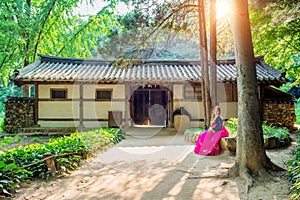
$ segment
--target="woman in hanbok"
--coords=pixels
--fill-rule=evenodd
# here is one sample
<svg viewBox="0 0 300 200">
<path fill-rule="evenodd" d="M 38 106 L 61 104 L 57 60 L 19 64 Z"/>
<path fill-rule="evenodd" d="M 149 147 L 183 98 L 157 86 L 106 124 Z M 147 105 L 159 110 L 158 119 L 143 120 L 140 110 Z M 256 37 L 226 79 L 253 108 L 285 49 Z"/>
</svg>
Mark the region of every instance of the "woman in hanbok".
<svg viewBox="0 0 300 200">
<path fill-rule="evenodd" d="M 227 130 L 223 125 L 223 121 L 220 115 L 221 114 L 221 110 L 219 106 L 216 106 L 213 111 L 213 120 L 212 124 L 209 129 L 200 134 L 196 142 L 196 145 L 194 151 L 197 154 L 209 156 L 217 155 L 220 154 L 220 149 L 219 142 L 222 137 L 227 137 L 229 134 Z"/>
</svg>

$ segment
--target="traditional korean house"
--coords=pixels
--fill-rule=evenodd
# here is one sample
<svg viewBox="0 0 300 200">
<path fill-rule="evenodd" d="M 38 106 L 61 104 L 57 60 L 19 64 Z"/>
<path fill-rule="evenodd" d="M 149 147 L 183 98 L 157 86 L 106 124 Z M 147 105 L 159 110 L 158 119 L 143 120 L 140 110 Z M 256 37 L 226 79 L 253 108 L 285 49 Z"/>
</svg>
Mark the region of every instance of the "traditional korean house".
<svg viewBox="0 0 300 200">
<path fill-rule="evenodd" d="M 150 60 L 128 67 L 114 67 L 112 63 L 96 59 L 90 59 L 68 58 L 40 55 L 37 61 L 15 72 L 15 76 L 11 77 L 12 81 L 19 86 L 33 85 L 35 89 L 35 96 L 33 100 L 34 114 L 34 123 L 42 127 L 83 127 L 90 128 L 102 126 L 151 126 L 172 127 L 174 122 L 173 112 L 180 108 L 185 110 L 190 115 L 190 127 L 197 127 L 203 125 L 204 118 L 201 89 L 202 75 L 199 61 L 176 60 L 172 61 Z M 279 86 L 284 83 L 285 79 L 281 72 L 267 65 L 261 57 L 256 59 L 257 78 L 261 110 L 266 113 L 272 111 L 268 95 L 280 94 L 286 98 L 277 102 L 272 96 L 271 102 L 282 103 L 288 108 L 290 113 L 285 113 L 285 118 L 290 115 L 288 119 L 283 120 L 286 126 L 293 124 L 294 116 L 292 97 L 280 92 L 270 87 L 272 85 Z M 220 60 L 217 64 L 217 101 L 222 109 L 222 115 L 225 120 L 238 115 L 237 99 L 236 69 L 235 60 Z M 266 107 L 265 99 L 268 99 L 268 106 Z M 268 116 L 262 114 L 262 118 Z M 278 116 L 276 120 L 281 120 Z"/>
</svg>

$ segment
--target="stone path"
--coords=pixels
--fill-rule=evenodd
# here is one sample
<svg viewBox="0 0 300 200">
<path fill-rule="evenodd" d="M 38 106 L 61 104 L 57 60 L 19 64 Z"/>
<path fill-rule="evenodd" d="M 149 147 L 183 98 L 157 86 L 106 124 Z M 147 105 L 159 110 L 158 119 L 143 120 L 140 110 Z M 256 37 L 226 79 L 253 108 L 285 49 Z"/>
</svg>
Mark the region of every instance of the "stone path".
<svg viewBox="0 0 300 200">
<path fill-rule="evenodd" d="M 242 179 L 238 178 L 225 179 L 205 178 L 198 178 L 202 175 L 215 175 L 228 168 L 234 164 L 234 156 L 227 153 L 211 157 L 200 156 L 193 153 L 194 145 L 184 140 L 184 136 L 181 134 L 171 135 L 158 133 L 154 129 L 146 133 L 133 131 L 129 132 L 127 138 L 114 147 L 92 159 L 87 162 L 79 169 L 74 171 L 69 175 L 53 180 L 47 182 L 43 181 L 35 182 L 26 188 L 21 189 L 19 195 L 14 199 L 44 199 L 51 200 L 104 199 L 157 200 L 161 199 L 168 200 L 187 200 L 191 199 L 212 200 L 224 200 L 253 199 L 272 200 L 277 198 L 284 200 L 287 196 L 290 184 L 286 180 L 262 185 L 258 182 L 251 191 L 248 197 L 244 192 L 244 183 Z M 276 157 L 276 151 L 273 156 Z"/>
</svg>

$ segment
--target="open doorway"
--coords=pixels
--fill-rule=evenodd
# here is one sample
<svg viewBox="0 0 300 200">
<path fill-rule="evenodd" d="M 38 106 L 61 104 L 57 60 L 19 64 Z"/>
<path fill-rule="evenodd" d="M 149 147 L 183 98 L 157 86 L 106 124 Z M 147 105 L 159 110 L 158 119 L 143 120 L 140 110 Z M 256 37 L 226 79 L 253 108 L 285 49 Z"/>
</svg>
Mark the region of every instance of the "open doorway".
<svg viewBox="0 0 300 200">
<path fill-rule="evenodd" d="M 167 89 L 163 88 L 157 85 L 150 85 L 148 86 L 140 87 L 136 89 L 131 97 L 131 115 L 134 125 L 152 126 L 163 127 L 167 127 L 167 118 L 168 114 L 167 105 L 168 100 L 167 99 Z"/>
</svg>

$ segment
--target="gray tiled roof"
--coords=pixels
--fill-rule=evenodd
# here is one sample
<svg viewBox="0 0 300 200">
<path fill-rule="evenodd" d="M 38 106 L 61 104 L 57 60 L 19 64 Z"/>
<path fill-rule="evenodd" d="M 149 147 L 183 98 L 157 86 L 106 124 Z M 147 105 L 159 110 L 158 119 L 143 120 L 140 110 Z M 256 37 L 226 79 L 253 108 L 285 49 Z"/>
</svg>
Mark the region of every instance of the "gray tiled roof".
<svg viewBox="0 0 300 200">
<path fill-rule="evenodd" d="M 99 82 L 124 81 L 182 81 L 186 80 L 195 81 L 199 81 L 202 79 L 199 61 L 150 61 L 130 67 L 121 68 L 117 67 L 113 67 L 110 63 L 95 59 L 86 59 L 66 58 L 41 55 L 40 56 L 39 60 L 18 71 L 18 74 L 11 79 L 17 82 L 54 81 L 95 81 Z M 281 72 L 269 66 L 260 58 L 256 63 L 258 82 L 280 82 L 286 80 L 281 76 Z M 236 81 L 236 68 L 234 60 L 224 60 L 222 61 L 218 61 L 217 68 L 217 77 L 218 81 Z"/>
</svg>

